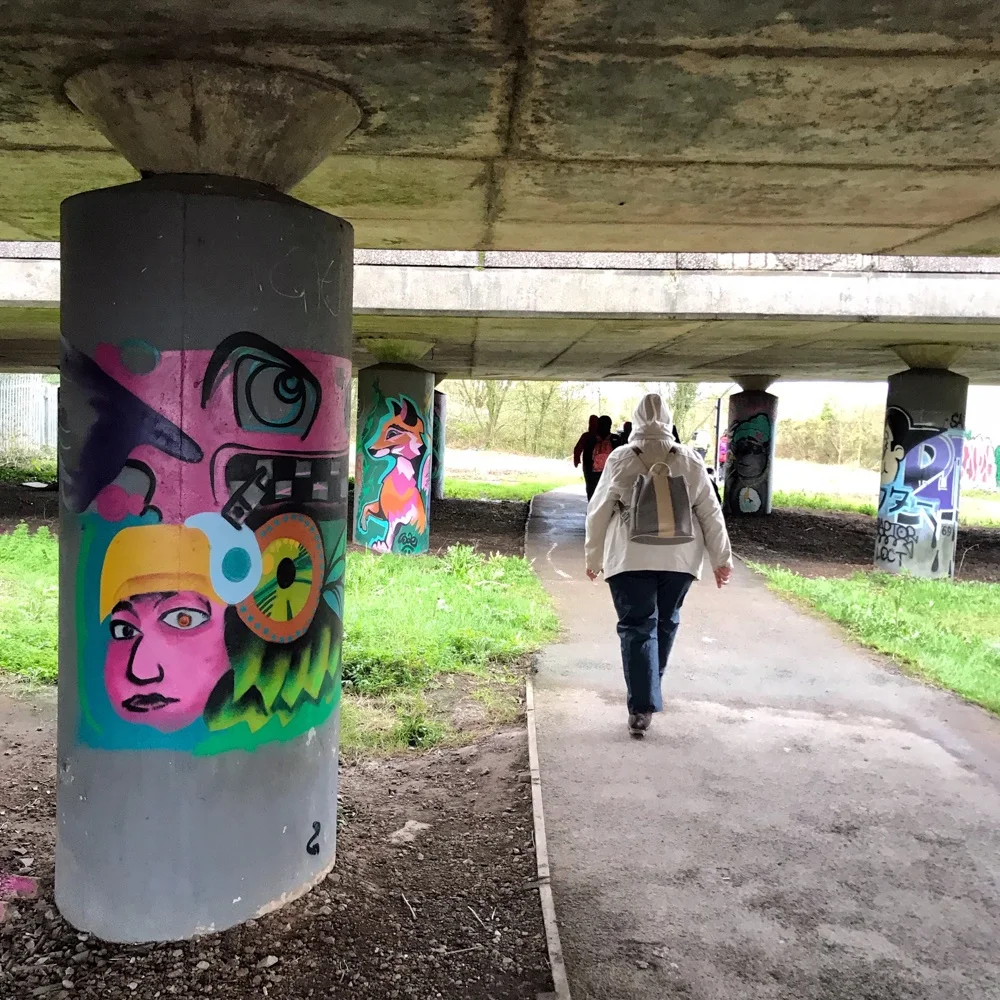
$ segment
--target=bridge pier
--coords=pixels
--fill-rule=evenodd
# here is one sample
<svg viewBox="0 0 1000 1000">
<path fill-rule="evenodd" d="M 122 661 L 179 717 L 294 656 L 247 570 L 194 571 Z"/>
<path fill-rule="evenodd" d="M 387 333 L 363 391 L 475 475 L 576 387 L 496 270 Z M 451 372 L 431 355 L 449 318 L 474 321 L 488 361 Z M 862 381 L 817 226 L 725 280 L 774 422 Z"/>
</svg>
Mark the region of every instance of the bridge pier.
<svg viewBox="0 0 1000 1000">
<path fill-rule="evenodd" d="M 435 389 L 434 394 L 433 445 L 432 486 L 432 499 L 437 500 L 444 498 L 447 412 L 447 394 Z"/>
<path fill-rule="evenodd" d="M 429 549 L 434 427 L 434 374 L 411 364 L 383 363 L 362 369 L 358 374 L 357 441 L 355 477 L 353 532 L 354 541 L 374 551 L 419 554 Z"/>
<path fill-rule="evenodd" d="M 954 576 L 958 529 L 959 503 L 968 379 L 944 368 L 915 367 L 889 377 L 884 434 L 874 567 L 890 573 L 905 573 L 924 578 L 948 578 Z"/>
<path fill-rule="evenodd" d="M 56 900 L 66 920 L 105 940 L 136 942 L 179 939 L 226 928 L 278 908 L 323 878 L 335 859 L 340 677 L 348 461 L 353 231 L 348 223 L 281 194 L 322 158 L 336 114 L 354 102 L 297 78 L 239 67 L 161 63 L 91 68 L 69 82 L 67 93 L 145 176 L 137 183 L 76 195 L 62 205 L 62 262 L 60 630 Z"/>
<path fill-rule="evenodd" d="M 754 516 L 771 514 L 772 505 L 772 487 L 776 434 L 778 397 L 766 391 L 774 380 L 774 376 L 741 376 L 734 379 L 744 390 L 729 397 L 727 455 L 725 475 L 724 509 L 728 514 L 736 516 Z"/>
</svg>

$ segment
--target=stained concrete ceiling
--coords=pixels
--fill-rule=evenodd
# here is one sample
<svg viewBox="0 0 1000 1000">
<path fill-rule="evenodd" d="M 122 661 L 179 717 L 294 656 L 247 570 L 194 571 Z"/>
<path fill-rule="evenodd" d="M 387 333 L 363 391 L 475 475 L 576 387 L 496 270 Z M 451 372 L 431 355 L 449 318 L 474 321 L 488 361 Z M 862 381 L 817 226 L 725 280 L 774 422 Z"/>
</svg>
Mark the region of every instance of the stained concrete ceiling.
<svg viewBox="0 0 1000 1000">
<path fill-rule="evenodd" d="M 296 190 L 298 196 L 354 222 L 360 247 L 586 250 L 761 250 L 815 252 L 999 253 L 1000 244 L 1000 7 L 992 0 L 759 0 L 753 3 L 686 0 L 224 0 L 0 0 L 3 73 L 0 79 L 0 240 L 57 238 L 59 200 L 78 191 L 132 179 L 132 169 L 62 96 L 65 78 L 83 67 L 112 59 L 204 58 L 294 69 L 333 81 L 351 91 L 365 112 L 361 127 Z"/>
</svg>

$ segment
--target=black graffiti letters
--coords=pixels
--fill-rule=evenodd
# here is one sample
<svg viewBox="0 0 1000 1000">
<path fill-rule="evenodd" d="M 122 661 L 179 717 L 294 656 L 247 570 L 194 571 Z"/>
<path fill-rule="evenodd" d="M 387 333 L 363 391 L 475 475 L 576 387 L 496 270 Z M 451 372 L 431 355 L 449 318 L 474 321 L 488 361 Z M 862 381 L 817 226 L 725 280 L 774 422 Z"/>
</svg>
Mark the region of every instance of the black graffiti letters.
<svg viewBox="0 0 1000 1000">
<path fill-rule="evenodd" d="M 917 537 L 917 530 L 915 526 L 891 521 L 883 518 L 878 518 L 876 545 L 876 561 L 888 564 L 896 564 L 902 566 L 904 558 L 913 559 Z"/>
</svg>

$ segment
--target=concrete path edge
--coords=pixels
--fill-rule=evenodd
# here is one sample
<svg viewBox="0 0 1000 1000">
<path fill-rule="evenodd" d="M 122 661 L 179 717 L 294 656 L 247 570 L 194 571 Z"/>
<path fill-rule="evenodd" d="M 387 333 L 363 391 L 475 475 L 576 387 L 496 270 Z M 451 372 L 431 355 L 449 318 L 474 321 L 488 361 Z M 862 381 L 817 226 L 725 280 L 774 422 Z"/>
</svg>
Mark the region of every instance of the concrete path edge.
<svg viewBox="0 0 1000 1000">
<path fill-rule="evenodd" d="M 530 675 L 525 679 L 526 721 L 528 735 L 534 838 L 537 869 L 537 880 L 548 954 L 555 993 L 539 995 L 538 1000 L 571 1000 L 571 994 L 564 961 L 551 885 L 544 817 L 534 709 L 534 695 L 532 679 Z"/>
</svg>

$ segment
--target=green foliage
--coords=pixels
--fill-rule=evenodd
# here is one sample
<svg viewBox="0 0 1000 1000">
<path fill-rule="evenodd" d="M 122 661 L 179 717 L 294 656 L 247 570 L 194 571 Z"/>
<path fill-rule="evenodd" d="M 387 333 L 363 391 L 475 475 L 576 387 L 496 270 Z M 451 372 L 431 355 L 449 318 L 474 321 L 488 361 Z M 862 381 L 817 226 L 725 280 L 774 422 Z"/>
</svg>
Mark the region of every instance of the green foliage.
<svg viewBox="0 0 1000 1000">
<path fill-rule="evenodd" d="M 1000 584 L 958 583 L 945 580 L 927 581 L 901 575 L 858 573 L 848 579 L 805 578 L 781 568 L 756 565 L 752 567 L 764 574 L 772 588 L 804 601 L 836 621 L 867 646 L 887 654 L 919 676 L 947 688 L 996 713 L 1000 713 Z"/>
<path fill-rule="evenodd" d="M 351 553 L 348 558 L 344 658 L 344 681 L 355 692 L 372 697 L 399 689 L 418 690 L 440 672 L 465 671 L 485 673 L 491 664 L 504 664 L 538 648 L 557 633 L 557 622 L 550 603 L 526 559 L 499 556 L 485 557 L 466 546 L 455 546 L 443 558 Z"/>
<path fill-rule="evenodd" d="M 0 670 L 18 675 L 33 682 L 52 683 L 56 680 L 58 660 L 58 544 L 44 525 L 32 534 L 24 523 L 9 534 L 0 536 Z"/>
<path fill-rule="evenodd" d="M 56 461 L 54 457 L 40 456 L 16 450 L 0 450 L 0 483 L 16 485 L 28 481 L 50 482 L 56 480 Z"/>
<path fill-rule="evenodd" d="M 803 420 L 780 420 L 777 436 L 777 457 L 814 462 L 829 465 L 849 465 L 876 470 L 881 467 L 882 440 L 884 412 L 881 407 L 848 408 L 833 404 L 828 399 L 819 415 Z"/>
<path fill-rule="evenodd" d="M 577 476 L 571 480 L 563 478 L 525 479 L 514 482 L 492 482 L 446 478 L 445 483 L 445 495 L 450 498 L 482 500 L 499 500 L 528 502 L 537 494 L 546 492 L 577 481 Z"/>
</svg>

